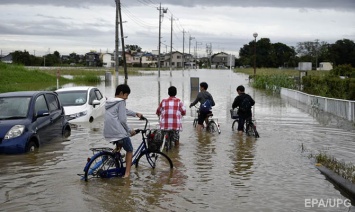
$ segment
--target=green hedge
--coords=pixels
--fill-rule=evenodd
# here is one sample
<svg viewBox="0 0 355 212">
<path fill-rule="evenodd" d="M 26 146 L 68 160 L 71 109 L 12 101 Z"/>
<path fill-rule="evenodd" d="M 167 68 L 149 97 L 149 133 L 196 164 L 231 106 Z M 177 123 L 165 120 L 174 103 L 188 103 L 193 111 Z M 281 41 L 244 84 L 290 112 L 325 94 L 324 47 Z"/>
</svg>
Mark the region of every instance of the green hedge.
<svg viewBox="0 0 355 212">
<path fill-rule="evenodd" d="M 320 76 L 306 76 L 302 78 L 303 84 L 303 91 L 310 94 L 327 97 L 332 98 L 344 99 L 349 100 L 355 100 L 355 79 L 353 78 L 349 78 L 341 79 L 340 77 L 336 76 L 328 76 L 324 77 Z"/>
</svg>

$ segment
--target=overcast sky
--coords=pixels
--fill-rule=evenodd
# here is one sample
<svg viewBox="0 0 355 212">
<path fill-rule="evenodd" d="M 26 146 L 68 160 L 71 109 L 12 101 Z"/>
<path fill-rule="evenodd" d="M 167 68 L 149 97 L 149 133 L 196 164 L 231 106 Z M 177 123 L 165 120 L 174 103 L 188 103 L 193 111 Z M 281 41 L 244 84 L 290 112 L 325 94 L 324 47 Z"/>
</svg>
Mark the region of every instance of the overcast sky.
<svg viewBox="0 0 355 212">
<path fill-rule="evenodd" d="M 253 33 L 258 32 L 257 40 L 261 38 L 269 38 L 272 43 L 280 42 L 290 46 L 295 46 L 300 42 L 320 40 L 330 43 L 343 39 L 349 39 L 355 41 L 355 0 L 211 0 L 163 0 L 158 2 L 154 0 L 121 0 L 122 9 L 123 29 L 126 38 L 124 44 L 137 45 L 150 52 L 158 49 L 159 21 L 159 3 L 164 8 L 168 9 L 161 21 L 162 40 L 161 52 L 170 51 L 171 29 L 171 19 L 173 19 L 173 51 L 193 52 L 196 45 L 200 56 L 206 55 L 206 45 L 211 45 L 213 53 L 222 52 L 231 53 L 237 56 L 240 48 L 254 39 Z M 56 51 L 63 55 L 72 53 L 83 54 L 92 50 L 99 52 L 113 52 L 115 45 L 115 0 L 62 0 L 58 1 L 48 0 L 0 0 L 0 52 L 4 55 L 16 50 L 27 51 L 38 56 Z M 189 37 L 194 37 L 190 44 Z"/>
</svg>

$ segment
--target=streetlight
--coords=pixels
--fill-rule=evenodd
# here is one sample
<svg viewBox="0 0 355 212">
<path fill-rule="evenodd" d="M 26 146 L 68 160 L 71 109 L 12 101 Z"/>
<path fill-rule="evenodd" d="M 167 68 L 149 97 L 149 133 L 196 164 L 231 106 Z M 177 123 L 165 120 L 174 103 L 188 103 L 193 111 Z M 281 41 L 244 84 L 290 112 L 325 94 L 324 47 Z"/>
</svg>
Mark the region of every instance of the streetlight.
<svg viewBox="0 0 355 212">
<path fill-rule="evenodd" d="M 258 35 L 258 33 L 253 33 L 254 41 L 254 80 L 256 76 L 256 39 Z"/>
</svg>

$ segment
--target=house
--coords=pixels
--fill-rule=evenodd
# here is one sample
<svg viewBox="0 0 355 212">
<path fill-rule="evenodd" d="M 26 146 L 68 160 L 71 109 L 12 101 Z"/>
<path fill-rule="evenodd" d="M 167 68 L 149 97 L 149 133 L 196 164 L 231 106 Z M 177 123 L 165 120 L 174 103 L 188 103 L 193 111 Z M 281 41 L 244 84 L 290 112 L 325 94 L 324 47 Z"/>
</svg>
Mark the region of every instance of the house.
<svg viewBox="0 0 355 212">
<path fill-rule="evenodd" d="M 182 68 L 183 62 L 183 56 L 181 52 L 176 51 L 171 53 L 165 54 L 164 59 L 164 67 L 170 67 L 170 61 L 171 63 L 171 67 L 174 68 Z"/>
<path fill-rule="evenodd" d="M 100 58 L 100 54 L 95 52 L 90 52 L 85 54 L 85 62 L 86 66 L 90 66 L 95 67 L 100 66 L 101 63 Z"/>
<path fill-rule="evenodd" d="M 195 60 L 192 54 L 185 54 L 184 57 L 185 57 L 184 64 L 185 62 L 185 67 L 189 67 L 191 68 L 195 67 Z"/>
<path fill-rule="evenodd" d="M 108 68 L 115 67 L 115 61 L 114 54 L 112 53 L 104 53 L 100 55 L 101 61 L 102 59 L 102 63 L 103 65 L 101 66 Z"/>
<path fill-rule="evenodd" d="M 324 70 L 328 71 L 333 69 L 333 67 L 332 63 L 328 62 L 322 62 L 320 63 L 319 64 L 319 68 L 318 66 L 317 70 Z"/>
<path fill-rule="evenodd" d="M 3 57 L 1 57 L 1 62 L 6 63 L 13 63 L 12 53 L 9 53 L 9 54 Z"/>
<path fill-rule="evenodd" d="M 218 68 L 220 67 L 224 67 L 223 68 L 232 66 L 233 68 L 235 65 L 235 56 L 233 55 L 228 54 L 224 52 L 219 52 L 221 53 L 217 53 L 211 56 L 211 66 L 214 66 Z"/>
<path fill-rule="evenodd" d="M 303 71 L 312 70 L 312 63 L 310 62 L 299 62 L 298 65 L 298 70 Z"/>
<path fill-rule="evenodd" d="M 144 54 L 139 52 L 133 52 L 135 53 L 131 53 L 132 57 L 132 59 L 131 63 L 133 67 L 141 67 L 141 56 Z"/>
<path fill-rule="evenodd" d="M 141 61 L 142 67 L 156 67 L 157 65 L 157 61 L 155 56 L 151 53 L 144 53 L 141 57 Z"/>
</svg>

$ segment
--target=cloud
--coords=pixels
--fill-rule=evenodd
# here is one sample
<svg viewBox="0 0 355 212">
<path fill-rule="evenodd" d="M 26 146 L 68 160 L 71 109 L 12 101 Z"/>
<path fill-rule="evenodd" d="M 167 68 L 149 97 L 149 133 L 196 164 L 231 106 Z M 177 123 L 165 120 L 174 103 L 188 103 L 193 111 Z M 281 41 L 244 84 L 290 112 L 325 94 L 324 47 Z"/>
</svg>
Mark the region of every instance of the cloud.
<svg viewBox="0 0 355 212">
<path fill-rule="evenodd" d="M 163 6 L 166 5 L 170 5 L 186 7 L 194 7 L 198 6 L 215 7 L 227 6 L 232 7 L 263 7 L 286 8 L 300 8 L 323 9 L 348 10 L 355 10 L 355 0 L 286 0 L 215 0 L 160 0 L 159 2 L 155 2 L 152 0 L 121 0 L 121 5 L 131 6 L 144 5 L 157 7 L 160 2 Z M 50 5 L 54 6 L 75 7 L 84 8 L 90 6 L 115 6 L 115 0 L 85 0 L 79 1 L 75 0 L 62 0 L 58 1 L 46 0 L 1 0 L 0 5 L 10 4 L 29 5 Z"/>
</svg>

